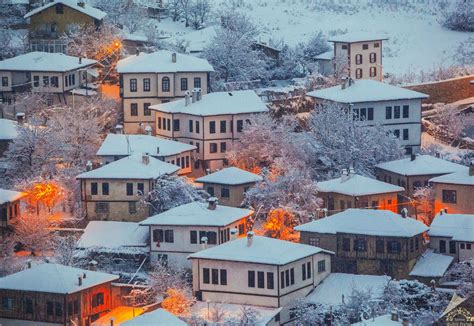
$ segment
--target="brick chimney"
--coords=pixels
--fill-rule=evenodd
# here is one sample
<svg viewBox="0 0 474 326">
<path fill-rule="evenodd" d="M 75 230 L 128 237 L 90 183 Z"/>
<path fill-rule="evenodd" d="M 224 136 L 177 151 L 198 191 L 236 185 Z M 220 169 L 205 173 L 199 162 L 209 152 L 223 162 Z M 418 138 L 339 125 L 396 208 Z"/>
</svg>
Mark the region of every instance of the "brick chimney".
<svg viewBox="0 0 474 326">
<path fill-rule="evenodd" d="M 208 209 L 211 210 L 215 210 L 217 208 L 217 204 L 218 200 L 216 197 L 210 197 L 208 200 Z"/>
<path fill-rule="evenodd" d="M 115 128 L 116 134 L 123 134 L 123 125 L 118 124 Z"/>
</svg>

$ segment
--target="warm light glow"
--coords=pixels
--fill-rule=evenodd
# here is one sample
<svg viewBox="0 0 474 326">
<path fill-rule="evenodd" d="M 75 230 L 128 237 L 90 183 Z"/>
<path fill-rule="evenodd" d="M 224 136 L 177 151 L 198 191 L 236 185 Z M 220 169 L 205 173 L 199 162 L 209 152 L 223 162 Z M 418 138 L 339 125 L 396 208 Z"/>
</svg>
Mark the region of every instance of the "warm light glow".
<svg viewBox="0 0 474 326">
<path fill-rule="evenodd" d="M 162 302 L 162 308 L 175 315 L 184 315 L 188 314 L 191 302 L 183 291 L 181 290 L 171 288 L 166 291 L 166 298 Z"/>
<path fill-rule="evenodd" d="M 52 182 L 44 182 L 38 183 L 32 185 L 24 191 L 27 193 L 26 199 L 31 206 L 38 206 L 40 203 L 50 209 L 63 197 L 64 193 L 62 187 L 56 183 Z"/>
<path fill-rule="evenodd" d="M 266 233 L 271 237 L 280 239 L 285 240 L 290 240 L 292 237 L 294 223 L 295 219 L 293 214 L 281 208 L 279 208 L 269 212 L 266 222 L 263 224 L 263 228 L 267 231 Z"/>
</svg>

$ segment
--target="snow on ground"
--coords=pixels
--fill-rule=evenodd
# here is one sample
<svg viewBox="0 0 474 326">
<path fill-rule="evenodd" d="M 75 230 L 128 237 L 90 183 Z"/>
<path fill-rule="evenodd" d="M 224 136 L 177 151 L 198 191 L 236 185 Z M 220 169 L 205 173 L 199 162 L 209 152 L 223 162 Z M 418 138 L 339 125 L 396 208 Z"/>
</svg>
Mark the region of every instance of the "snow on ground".
<svg viewBox="0 0 474 326">
<path fill-rule="evenodd" d="M 380 297 L 383 293 L 385 287 L 391 278 L 388 276 L 366 275 L 360 275 L 340 273 L 332 273 L 306 297 L 306 301 L 313 303 L 317 303 L 331 305 L 337 305 L 341 304 L 344 296 L 345 300 L 350 296 L 353 289 L 357 289 L 366 291 L 370 290 L 374 297 Z"/>
</svg>

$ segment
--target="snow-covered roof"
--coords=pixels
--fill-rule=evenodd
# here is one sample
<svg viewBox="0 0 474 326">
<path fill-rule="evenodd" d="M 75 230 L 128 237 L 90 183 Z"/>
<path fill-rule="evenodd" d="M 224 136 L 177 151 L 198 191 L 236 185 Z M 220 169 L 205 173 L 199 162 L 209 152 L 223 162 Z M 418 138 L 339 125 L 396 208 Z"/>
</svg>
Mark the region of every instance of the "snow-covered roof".
<svg viewBox="0 0 474 326">
<path fill-rule="evenodd" d="M 464 185 L 474 185 L 474 175 L 469 175 L 469 168 L 464 169 L 464 170 L 444 175 L 432 178 L 428 181 L 435 183 L 457 184 Z"/>
<path fill-rule="evenodd" d="M 412 237 L 428 230 L 428 227 L 421 222 L 409 217 L 403 218 L 402 216 L 387 210 L 353 209 L 347 209 L 347 210 L 324 218 L 300 225 L 293 229 L 300 231 L 333 234 L 339 233 L 356 234 L 393 237 Z"/>
<path fill-rule="evenodd" d="M 322 53 L 314 57 L 317 60 L 333 60 L 334 58 L 334 52 L 335 51 L 331 50 Z"/>
<path fill-rule="evenodd" d="M 135 153 L 148 153 L 153 156 L 163 156 L 163 157 L 175 155 L 188 151 L 193 151 L 196 147 L 192 145 L 176 141 L 161 138 L 149 135 L 136 135 L 114 134 L 108 134 L 97 153 L 98 156 L 115 156 L 129 155 Z"/>
<path fill-rule="evenodd" d="M 60 53 L 36 52 L 30 52 L 28 53 L 0 61 L 0 70 L 13 71 L 30 71 L 53 72 L 65 72 L 82 68 L 97 64 L 98 62 L 92 59 L 82 58 L 79 64 L 79 57 L 70 56 Z"/>
<path fill-rule="evenodd" d="M 459 171 L 463 171 L 467 169 L 465 166 L 447 161 L 443 159 L 428 155 L 416 155 L 414 161 L 410 157 L 398 160 L 378 164 L 375 167 L 381 169 L 405 176 L 426 175 L 446 174 Z"/>
<path fill-rule="evenodd" d="M 147 227 L 141 226 L 137 223 L 131 222 L 107 221 L 90 221 L 84 231 L 77 244 L 77 249 L 83 249 L 108 252 L 110 251 L 135 250 L 140 251 L 144 248 L 147 248 L 147 240 L 149 236 L 149 231 Z"/>
<path fill-rule="evenodd" d="M 213 38 L 216 34 L 217 30 L 220 28 L 217 24 L 213 26 L 210 26 L 194 31 L 187 33 L 183 35 L 178 35 L 174 36 L 166 41 L 174 42 L 183 41 L 185 42 L 186 52 L 190 53 L 195 52 L 201 52 L 211 43 Z"/>
<path fill-rule="evenodd" d="M 330 42 L 347 43 L 367 42 L 372 41 L 382 40 L 386 40 L 389 39 L 385 36 L 379 35 L 374 35 L 373 33 L 361 32 L 355 32 L 351 33 L 348 33 L 331 37 L 328 41 Z"/>
<path fill-rule="evenodd" d="M 181 113 L 202 116 L 207 116 L 229 114 L 256 113 L 267 112 L 268 110 L 266 105 L 253 90 L 241 90 L 243 91 L 221 92 L 216 92 L 203 95 L 201 100 L 186 105 L 184 99 L 173 101 L 166 103 L 153 105 L 149 108 L 162 112 L 173 113 Z"/>
<path fill-rule="evenodd" d="M 121 324 L 123 326 L 145 326 L 149 325 L 150 326 L 154 325 L 173 326 L 183 326 L 187 325 L 186 323 L 171 313 L 165 310 L 160 308 L 160 309 L 145 313 Z"/>
<path fill-rule="evenodd" d="M 12 202 L 17 200 L 25 196 L 26 194 L 24 193 L 10 190 L 2 189 L 0 187 L 0 205 L 8 202 Z"/>
<path fill-rule="evenodd" d="M 14 121 L 6 119 L 0 119 L 0 140 L 11 140 L 16 139 L 18 135 L 17 128 L 17 123 Z"/>
<path fill-rule="evenodd" d="M 322 192 L 332 192 L 352 196 L 361 196 L 375 194 L 402 192 L 405 190 L 404 188 L 360 175 L 356 174 L 351 174 L 346 177 L 342 177 L 318 183 L 318 189 Z"/>
<path fill-rule="evenodd" d="M 43 263 L 10 275 L 0 278 L 0 289 L 11 290 L 39 292 L 66 294 L 74 293 L 98 285 L 118 279 L 119 277 L 115 275 L 105 273 L 86 270 L 58 264 L 48 263 Z M 82 285 L 79 285 L 78 277 L 83 275 L 85 272 L 86 276 L 82 281 Z"/>
<path fill-rule="evenodd" d="M 178 166 L 161 161 L 153 157 L 137 153 L 113 162 L 112 162 L 101 167 L 81 174 L 76 177 L 80 179 L 155 179 L 166 174 L 172 174 L 179 170 Z M 148 157 L 149 163 L 147 164 L 143 162 L 144 157 Z"/>
<path fill-rule="evenodd" d="M 285 265 L 291 262 L 295 261 L 320 253 L 334 254 L 332 252 L 324 250 L 318 247 L 261 236 L 253 236 L 252 243 L 249 247 L 247 237 L 243 237 L 229 242 L 194 253 L 188 256 L 188 259 L 205 259 L 229 261 L 234 261 L 275 265 Z"/>
<path fill-rule="evenodd" d="M 144 308 L 140 307 L 118 306 L 104 314 L 101 315 L 99 319 L 95 320 L 90 326 L 110 326 L 112 317 L 114 320 L 114 325 L 124 325 L 124 323 L 142 314 L 145 310 Z"/>
<path fill-rule="evenodd" d="M 210 183 L 230 185 L 239 185 L 243 184 L 254 183 L 263 180 L 261 176 L 241 169 L 236 167 L 229 167 L 202 177 L 195 180 L 196 182 L 205 183 Z"/>
<path fill-rule="evenodd" d="M 387 284 L 392 279 L 388 276 L 370 275 L 360 275 L 340 273 L 332 273 L 326 278 L 306 297 L 306 301 L 312 303 L 316 303 L 328 305 L 337 305 L 342 304 L 342 297 L 349 298 L 353 289 L 363 290 L 366 291 L 370 289 L 375 299 L 381 297 Z"/>
<path fill-rule="evenodd" d="M 474 242 L 474 214 L 450 214 L 445 213 L 441 214 L 437 214 L 434 219 L 430 226 L 429 235 L 433 237 L 448 237 L 455 241 L 459 241 Z"/>
<path fill-rule="evenodd" d="M 162 73 L 185 72 L 212 72 L 214 70 L 207 60 L 184 54 L 176 53 L 176 62 L 172 62 L 172 51 L 162 50 L 152 53 L 141 53 L 138 55 L 133 55 L 121 60 L 117 64 L 117 73 Z"/>
<path fill-rule="evenodd" d="M 374 318 L 367 319 L 357 323 L 351 324 L 353 326 L 368 326 L 372 325 L 391 326 L 397 326 L 402 325 L 402 321 L 393 321 L 390 314 L 386 314 L 386 315 L 379 316 Z"/>
<path fill-rule="evenodd" d="M 313 97 L 318 99 L 341 103 L 351 103 L 372 102 L 397 100 L 416 99 L 424 99 L 429 97 L 428 95 L 400 87 L 373 80 L 360 79 L 353 81 L 351 86 L 344 88 L 340 85 L 308 92 L 307 96 Z"/>
<path fill-rule="evenodd" d="M 84 0 L 84 6 L 79 5 L 77 0 L 54 0 L 56 1 L 49 2 L 44 5 L 33 10 L 27 13 L 23 18 L 28 18 L 59 3 L 60 3 L 68 7 L 76 10 L 97 20 L 101 20 L 108 14 L 100 10 L 91 6 Z"/>
<path fill-rule="evenodd" d="M 193 226 L 225 226 L 253 214 L 253 211 L 245 209 L 227 206 L 219 205 L 213 210 L 208 208 L 208 203 L 192 202 L 171 209 L 162 213 L 150 217 L 140 223 L 140 225 L 156 225 Z"/>
<path fill-rule="evenodd" d="M 410 276 L 427 277 L 441 277 L 445 274 L 448 269 L 454 258 L 452 256 L 435 253 L 432 249 L 427 249 L 417 261 L 414 266 L 412 270 L 409 274 Z"/>
</svg>

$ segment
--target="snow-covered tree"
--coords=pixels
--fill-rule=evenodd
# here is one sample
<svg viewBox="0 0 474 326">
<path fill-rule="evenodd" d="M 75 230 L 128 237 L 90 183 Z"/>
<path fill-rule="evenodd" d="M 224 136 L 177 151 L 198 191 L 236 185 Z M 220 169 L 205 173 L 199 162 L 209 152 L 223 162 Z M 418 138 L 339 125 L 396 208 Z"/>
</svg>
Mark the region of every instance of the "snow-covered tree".
<svg viewBox="0 0 474 326">
<path fill-rule="evenodd" d="M 184 316 L 188 315 L 190 307 L 192 306 L 194 300 L 192 296 L 190 291 L 184 291 L 183 289 L 179 289 L 169 288 L 166 292 L 166 296 L 161 304 L 162 308 L 166 310 L 175 315 L 184 315 Z"/>
<path fill-rule="evenodd" d="M 451 145 L 458 141 L 467 125 L 469 121 L 465 114 L 460 114 L 456 111 L 454 107 L 450 105 L 446 105 L 438 110 L 438 114 L 435 119 L 436 123 L 441 127 L 438 131 L 441 137 L 444 137 L 451 140 Z"/>
<path fill-rule="evenodd" d="M 210 14 L 211 8 L 211 6 L 209 0 L 193 0 L 191 3 L 189 13 L 190 18 L 189 18 L 191 26 L 196 29 L 203 27 L 208 19 Z"/>
<path fill-rule="evenodd" d="M 474 7 L 471 0 L 457 0 L 453 6 L 452 10 L 448 11 L 443 19 L 442 24 L 446 27 L 453 30 L 465 32 L 474 32 Z"/>
<path fill-rule="evenodd" d="M 54 255 L 54 259 L 58 264 L 69 266 L 73 266 L 76 249 L 78 238 L 77 236 L 71 234 L 71 235 L 60 236 L 58 235 L 53 238 L 52 244 Z"/>
<path fill-rule="evenodd" d="M 177 269 L 172 266 L 168 266 L 165 262 L 159 261 L 153 265 L 153 269 L 149 273 L 150 282 L 150 286 L 153 290 L 156 295 L 162 297 L 166 295 L 166 291 L 170 288 L 177 289 L 187 289 L 189 286 L 187 279 L 189 279 L 189 274 L 186 270 L 182 269 Z"/>
<path fill-rule="evenodd" d="M 308 41 L 304 46 L 303 55 L 304 55 L 304 59 L 306 63 L 306 67 L 309 73 L 313 73 L 313 72 L 317 71 L 316 61 L 315 57 L 320 54 L 330 50 L 328 43 L 322 32 L 318 32 L 313 34 Z"/>
<path fill-rule="evenodd" d="M 432 187 L 428 186 L 422 186 L 417 188 L 416 188 L 414 193 L 413 198 L 415 202 L 416 218 L 422 220 L 426 225 L 430 225 L 434 216 L 434 191 Z"/>
<path fill-rule="evenodd" d="M 466 40 L 460 43 L 456 51 L 455 58 L 459 64 L 463 65 L 464 66 L 470 66 L 474 65 L 474 37 L 471 37 Z"/>
<path fill-rule="evenodd" d="M 46 251 L 52 248 L 54 238 L 49 228 L 52 226 L 49 215 L 42 212 L 38 214 L 34 212 L 26 211 L 19 217 L 18 217 L 14 227 L 14 238 L 15 242 L 19 243 L 26 249 L 30 251 L 32 255 L 42 254 Z"/>
</svg>

